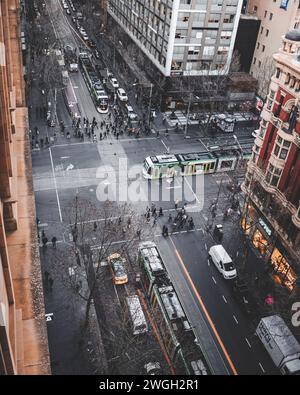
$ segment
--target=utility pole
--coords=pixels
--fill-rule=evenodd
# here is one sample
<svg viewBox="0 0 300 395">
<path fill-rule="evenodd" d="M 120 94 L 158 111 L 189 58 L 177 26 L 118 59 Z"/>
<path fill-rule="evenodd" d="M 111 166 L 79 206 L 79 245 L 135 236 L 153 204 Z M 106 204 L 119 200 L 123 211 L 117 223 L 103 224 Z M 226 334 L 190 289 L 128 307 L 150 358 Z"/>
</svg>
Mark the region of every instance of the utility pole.
<svg viewBox="0 0 300 395">
<path fill-rule="evenodd" d="M 148 122 L 149 127 L 150 127 L 151 115 L 151 110 L 152 98 L 153 88 L 153 84 L 151 83 L 150 93 L 149 106 Z"/>
<path fill-rule="evenodd" d="M 188 127 L 190 112 L 190 110 L 192 98 L 192 93 L 190 93 L 189 97 L 189 101 L 187 115 L 185 128 L 184 137 L 185 139 L 187 136 Z"/>
</svg>

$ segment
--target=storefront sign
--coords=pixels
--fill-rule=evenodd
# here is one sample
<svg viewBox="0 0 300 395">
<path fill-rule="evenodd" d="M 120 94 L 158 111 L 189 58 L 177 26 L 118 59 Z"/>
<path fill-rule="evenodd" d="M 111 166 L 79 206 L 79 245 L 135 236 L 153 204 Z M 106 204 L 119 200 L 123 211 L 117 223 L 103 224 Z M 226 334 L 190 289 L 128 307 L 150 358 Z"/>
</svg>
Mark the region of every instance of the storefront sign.
<svg viewBox="0 0 300 395">
<path fill-rule="evenodd" d="M 259 223 L 269 237 L 270 236 L 272 235 L 272 231 L 262 219 L 260 217 L 259 222 Z"/>
</svg>

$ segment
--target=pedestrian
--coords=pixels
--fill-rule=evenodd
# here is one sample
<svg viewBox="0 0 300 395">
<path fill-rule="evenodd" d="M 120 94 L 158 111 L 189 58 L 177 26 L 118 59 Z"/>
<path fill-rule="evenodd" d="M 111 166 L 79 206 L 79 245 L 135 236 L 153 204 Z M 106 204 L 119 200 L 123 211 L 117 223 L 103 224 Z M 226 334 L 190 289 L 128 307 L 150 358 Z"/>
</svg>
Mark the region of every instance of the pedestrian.
<svg viewBox="0 0 300 395">
<path fill-rule="evenodd" d="M 172 217 L 171 213 L 169 213 L 168 222 L 171 223 L 172 221 Z"/>
<path fill-rule="evenodd" d="M 156 208 L 155 206 L 152 212 L 152 216 L 155 217 L 157 216 Z"/>
<path fill-rule="evenodd" d="M 148 211 L 146 215 L 146 219 L 149 224 L 150 218 L 150 211 Z"/>
<path fill-rule="evenodd" d="M 139 228 L 137 231 L 137 235 L 139 239 L 140 241 L 141 239 L 141 231 Z"/>
<path fill-rule="evenodd" d="M 93 225 L 93 229 L 95 233 L 97 229 L 97 222 L 95 221 Z"/>
<path fill-rule="evenodd" d="M 46 237 L 46 235 L 43 229 L 42 231 L 42 235 L 41 233 L 42 237 L 42 238 Z"/>
<path fill-rule="evenodd" d="M 159 216 L 163 216 L 163 211 L 162 207 L 160 207 L 159 212 Z"/>
<path fill-rule="evenodd" d="M 153 222 L 153 227 L 156 226 L 157 221 L 156 217 L 154 217 Z"/>
<path fill-rule="evenodd" d="M 48 279 L 50 291 L 52 291 L 53 287 L 53 285 L 54 281 L 52 277 L 49 277 L 49 281 Z"/>
<path fill-rule="evenodd" d="M 129 229 L 131 226 L 131 219 L 129 216 L 127 223 L 127 228 Z"/>
<path fill-rule="evenodd" d="M 57 248 L 56 247 L 57 238 L 54 236 L 53 235 L 51 242 L 52 240 L 52 244 L 53 248 Z"/>
<path fill-rule="evenodd" d="M 48 284 L 49 276 L 50 275 L 48 271 L 46 269 L 44 272 L 45 280 L 46 284 Z"/>
<path fill-rule="evenodd" d="M 175 205 L 175 210 L 179 209 L 178 208 L 178 200 L 176 200 Z"/>
<path fill-rule="evenodd" d="M 43 247 L 46 248 L 47 247 L 48 239 L 47 237 L 43 237 L 42 240 Z"/>
<path fill-rule="evenodd" d="M 159 130 L 157 130 L 156 137 L 159 138 L 159 134 L 160 134 Z"/>
<path fill-rule="evenodd" d="M 116 134 L 116 138 L 118 141 L 119 137 L 119 132 L 117 132 Z"/>
</svg>

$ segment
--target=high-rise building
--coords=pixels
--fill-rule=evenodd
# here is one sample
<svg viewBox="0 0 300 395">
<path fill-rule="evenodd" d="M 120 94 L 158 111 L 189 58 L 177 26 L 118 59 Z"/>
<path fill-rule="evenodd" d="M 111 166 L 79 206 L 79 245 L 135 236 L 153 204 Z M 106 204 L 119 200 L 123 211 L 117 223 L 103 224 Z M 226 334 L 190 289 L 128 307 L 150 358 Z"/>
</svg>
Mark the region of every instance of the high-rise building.
<svg viewBox="0 0 300 395">
<path fill-rule="evenodd" d="M 267 98 L 261 114 L 261 121 L 253 149 L 252 159 L 249 163 L 246 178 L 243 189 L 246 194 L 246 201 L 243 212 L 242 226 L 251 243 L 255 247 L 272 271 L 273 278 L 291 291 L 299 284 L 300 272 L 300 121 L 299 117 L 300 111 L 300 30 L 290 30 L 283 38 L 283 46 L 274 56 L 276 70 L 271 80 Z"/>
<path fill-rule="evenodd" d="M 43 293 L 37 236 L 33 187 L 32 183 L 30 151 L 28 131 L 28 113 L 25 102 L 21 45 L 20 12 L 19 0 L 1 0 L 0 5 L 0 374 L 50 374 L 50 366 Z"/>
<path fill-rule="evenodd" d="M 146 55 L 149 59 L 160 71 L 164 76 L 181 75 L 190 75 L 217 74 L 228 71 L 231 60 L 243 0 L 154 0 L 148 1 L 130 0 L 126 1 L 120 0 L 110 0 L 108 11 L 111 16 L 124 30 Z"/>
<path fill-rule="evenodd" d="M 264 99 L 268 92 L 268 88 L 269 80 L 273 72 L 273 67 L 272 56 L 278 49 L 278 44 L 285 32 L 293 28 L 298 28 L 300 20 L 299 0 L 293 0 L 287 1 L 279 0 L 248 0 L 247 10 L 247 14 L 256 16 L 261 22 L 256 43 L 256 47 L 254 52 L 250 72 L 252 76 L 258 80 L 259 87 L 258 92 L 260 96 Z"/>
</svg>

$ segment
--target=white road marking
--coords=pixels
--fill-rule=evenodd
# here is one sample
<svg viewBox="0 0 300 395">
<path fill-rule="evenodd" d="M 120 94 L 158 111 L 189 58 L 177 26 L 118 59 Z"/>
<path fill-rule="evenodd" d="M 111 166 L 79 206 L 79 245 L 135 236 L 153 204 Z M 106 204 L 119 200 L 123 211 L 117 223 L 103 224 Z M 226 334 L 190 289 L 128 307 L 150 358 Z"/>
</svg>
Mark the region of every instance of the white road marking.
<svg viewBox="0 0 300 395">
<path fill-rule="evenodd" d="M 213 280 L 216 285 L 217 283 L 214 277 L 212 275 L 212 280 Z"/>
<path fill-rule="evenodd" d="M 205 242 L 205 248 L 207 252 L 207 244 Z"/>
<path fill-rule="evenodd" d="M 246 337 L 245 339 L 249 347 L 250 349 L 251 347 L 251 345 L 248 339 Z"/>
<path fill-rule="evenodd" d="M 170 148 L 166 146 L 165 142 L 161 139 L 161 143 L 163 144 L 166 149 L 167 153 L 169 153 Z"/>
<path fill-rule="evenodd" d="M 227 301 L 224 295 L 222 295 L 222 297 L 225 303 L 227 303 Z"/>
<path fill-rule="evenodd" d="M 183 187 L 180 185 L 177 186 L 170 186 L 165 188 L 168 190 L 175 189 L 179 189 Z"/>
<path fill-rule="evenodd" d="M 47 227 L 48 227 L 48 223 L 39 223 L 38 226 L 38 228 Z"/>
<path fill-rule="evenodd" d="M 58 193 L 57 184 L 55 174 L 53 160 L 52 155 L 51 148 L 49 148 L 50 159 L 51 163 L 53 176 L 55 189 L 56 193 L 57 202 L 58 206 L 59 215 L 60 219 L 60 222 L 63 222 L 62 217 L 61 208 Z"/>
<path fill-rule="evenodd" d="M 62 156 L 64 157 L 60 157 L 60 159 L 69 159 L 71 157 L 69 156 Z"/>
<path fill-rule="evenodd" d="M 208 259 L 207 261 L 209 267 L 210 265 L 210 260 Z"/>
<path fill-rule="evenodd" d="M 113 285 L 114 289 L 118 302 L 118 303 L 121 307 L 121 304 L 117 291 L 115 284 L 114 287 Z"/>
<path fill-rule="evenodd" d="M 238 321 L 236 317 L 234 316 L 236 315 L 233 315 L 234 321 L 235 319 L 236 324 L 238 324 Z"/>
<path fill-rule="evenodd" d="M 263 373 L 265 373 L 265 370 L 262 364 L 260 362 L 259 365 Z"/>
</svg>

